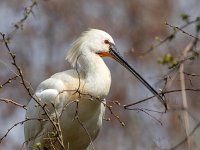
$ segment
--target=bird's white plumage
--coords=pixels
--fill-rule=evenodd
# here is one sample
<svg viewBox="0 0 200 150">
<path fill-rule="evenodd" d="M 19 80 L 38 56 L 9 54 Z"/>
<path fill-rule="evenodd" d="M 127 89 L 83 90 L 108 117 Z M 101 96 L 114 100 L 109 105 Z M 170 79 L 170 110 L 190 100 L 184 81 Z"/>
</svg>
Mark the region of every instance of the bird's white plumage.
<svg viewBox="0 0 200 150">
<path fill-rule="evenodd" d="M 110 89 L 111 79 L 110 72 L 103 60 L 97 53 L 102 51 L 109 52 L 109 47 L 103 41 L 108 40 L 114 44 L 112 37 L 107 33 L 103 31 L 95 29 L 92 29 L 83 33 L 81 37 L 76 40 L 73 44 L 67 55 L 67 60 L 73 65 L 74 69 L 54 74 L 54 75 L 40 84 L 36 90 L 35 95 L 41 102 L 47 104 L 48 112 L 49 116 L 52 118 L 59 116 L 59 121 L 63 137 L 65 148 L 71 150 L 85 150 L 89 145 L 96 137 L 102 124 L 102 119 L 105 109 L 104 105 L 96 99 L 91 100 L 87 94 L 100 98 L 102 100 L 106 97 Z M 35 119 L 25 122 L 25 137 L 27 149 L 30 150 L 34 149 L 38 144 L 42 148 L 54 149 L 52 148 L 60 149 L 59 143 L 49 140 L 49 138 L 54 130 L 51 121 L 39 121 L 34 118 L 44 119 L 48 119 L 42 108 L 32 99 L 29 103 L 27 107 L 26 117 Z M 77 104 L 72 102 L 77 99 L 79 100 L 78 114 L 80 121 L 84 124 L 85 129 L 80 124 L 75 118 L 77 108 Z M 78 89 L 84 95 L 74 92 Z M 89 139 L 88 133 L 91 134 Z M 55 107 L 52 107 L 52 102 Z M 87 128 L 88 134 L 85 130 Z"/>
<path fill-rule="evenodd" d="M 95 29 L 91 29 L 88 31 L 86 31 L 82 33 L 82 34 L 72 45 L 73 48 L 68 51 L 66 59 L 71 63 L 73 67 L 75 66 L 77 59 L 78 56 L 81 55 L 85 55 L 85 56 L 89 54 L 88 51 L 88 50 L 93 53 L 89 53 L 92 54 L 96 53 L 94 52 L 103 51 L 108 51 L 107 47 L 104 46 L 106 46 L 104 42 L 104 40 L 107 40 L 114 44 L 114 42 L 111 36 L 107 33 L 101 30 Z M 78 64 L 81 65 L 81 64 L 82 63 Z"/>
</svg>

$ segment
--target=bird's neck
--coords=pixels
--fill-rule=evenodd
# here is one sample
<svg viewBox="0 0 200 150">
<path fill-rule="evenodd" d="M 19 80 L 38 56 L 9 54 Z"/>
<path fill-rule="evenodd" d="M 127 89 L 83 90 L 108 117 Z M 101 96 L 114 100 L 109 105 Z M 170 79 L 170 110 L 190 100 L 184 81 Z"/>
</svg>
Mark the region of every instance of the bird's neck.
<svg viewBox="0 0 200 150">
<path fill-rule="evenodd" d="M 79 62 L 81 71 L 83 71 L 85 75 L 86 87 L 90 93 L 91 94 L 95 96 L 101 97 L 105 97 L 108 93 L 110 88 L 111 81 L 111 77 L 110 72 L 108 68 L 104 62 L 102 58 L 95 54 L 91 54 L 82 57 L 77 61 Z"/>
</svg>

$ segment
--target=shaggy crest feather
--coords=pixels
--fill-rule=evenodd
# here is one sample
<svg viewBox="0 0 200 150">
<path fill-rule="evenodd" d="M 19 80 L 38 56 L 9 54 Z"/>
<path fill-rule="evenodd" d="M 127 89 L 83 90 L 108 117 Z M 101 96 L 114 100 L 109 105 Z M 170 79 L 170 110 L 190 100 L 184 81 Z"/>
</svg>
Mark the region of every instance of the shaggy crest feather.
<svg viewBox="0 0 200 150">
<path fill-rule="evenodd" d="M 71 47 L 67 54 L 67 57 L 66 58 L 70 64 L 74 67 L 78 56 L 81 54 L 80 48 L 83 43 L 85 35 L 88 31 L 86 31 L 82 33 L 81 37 L 80 37 L 74 42 L 73 42 Z"/>
<path fill-rule="evenodd" d="M 90 29 L 87 31 L 83 32 L 81 36 L 74 42 L 73 43 L 67 54 L 67 57 L 66 58 L 70 64 L 74 67 L 76 64 L 77 58 L 80 56 L 84 49 L 89 48 L 87 47 L 86 46 L 88 41 L 92 39 L 95 35 L 101 34 L 105 35 L 111 39 L 113 38 L 110 35 L 104 31 L 97 29 Z M 114 42 L 113 39 L 111 42 L 115 43 Z"/>
</svg>

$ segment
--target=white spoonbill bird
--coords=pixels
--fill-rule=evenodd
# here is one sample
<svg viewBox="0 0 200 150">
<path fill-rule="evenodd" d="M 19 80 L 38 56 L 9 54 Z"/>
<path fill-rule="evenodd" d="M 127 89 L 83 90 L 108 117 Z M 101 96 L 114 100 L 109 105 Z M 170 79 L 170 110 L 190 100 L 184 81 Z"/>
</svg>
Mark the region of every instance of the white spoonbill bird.
<svg viewBox="0 0 200 150">
<path fill-rule="evenodd" d="M 111 78 L 110 72 L 103 60 L 102 57 L 107 56 L 113 58 L 126 68 L 142 82 L 159 100 L 163 101 L 162 97 L 120 56 L 116 49 L 113 38 L 107 33 L 101 30 L 95 29 L 91 29 L 83 33 L 73 44 L 67 55 L 67 60 L 72 64 L 73 69 L 57 73 L 44 81 L 38 86 L 33 97 L 27 106 L 26 118 L 30 120 L 25 122 L 24 126 L 26 149 L 31 150 L 35 149 L 48 150 L 60 149 L 73 150 L 85 150 L 96 137 L 102 124 L 102 121 L 105 110 L 104 102 L 106 97 L 110 90 Z"/>
</svg>

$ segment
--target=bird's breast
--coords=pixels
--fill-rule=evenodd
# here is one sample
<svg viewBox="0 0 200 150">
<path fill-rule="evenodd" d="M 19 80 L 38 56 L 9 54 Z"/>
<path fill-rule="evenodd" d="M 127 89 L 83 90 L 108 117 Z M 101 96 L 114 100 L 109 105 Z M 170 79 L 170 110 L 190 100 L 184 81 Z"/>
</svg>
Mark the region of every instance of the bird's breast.
<svg viewBox="0 0 200 150">
<path fill-rule="evenodd" d="M 107 66 L 105 66 L 101 68 L 95 70 L 95 72 L 89 73 L 86 77 L 85 81 L 85 85 L 84 89 L 91 95 L 97 97 L 105 98 L 108 94 L 110 89 L 111 81 L 111 77 L 109 69 L 108 70 Z"/>
</svg>

